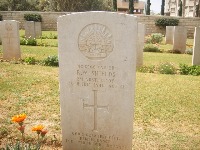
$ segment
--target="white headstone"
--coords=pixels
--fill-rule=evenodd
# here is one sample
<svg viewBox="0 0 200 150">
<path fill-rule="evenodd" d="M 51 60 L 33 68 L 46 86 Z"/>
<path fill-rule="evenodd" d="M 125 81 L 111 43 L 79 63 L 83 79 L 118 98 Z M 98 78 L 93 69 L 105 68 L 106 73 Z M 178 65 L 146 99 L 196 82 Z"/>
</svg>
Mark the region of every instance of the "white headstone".
<svg viewBox="0 0 200 150">
<path fill-rule="evenodd" d="M 64 16 L 58 18 L 59 63 L 60 85 L 61 113 L 61 120 L 63 148 L 65 150 L 132 150 L 133 120 L 133 111 L 136 63 L 137 31 L 137 22 L 135 17 L 123 14 L 104 12 L 86 12 L 84 13 L 74 13 Z"/>
<path fill-rule="evenodd" d="M 181 52 L 181 53 L 185 53 L 186 48 L 187 34 L 187 28 L 183 26 L 175 26 L 174 29 L 173 45 L 173 50 L 177 50 Z"/>
<path fill-rule="evenodd" d="M 195 29 L 194 38 L 193 50 L 193 54 L 192 65 L 200 65 L 200 27 L 196 27 Z"/>
<path fill-rule="evenodd" d="M 41 22 L 35 22 L 35 30 L 36 38 L 40 38 L 38 37 L 42 36 L 42 31 Z"/>
<path fill-rule="evenodd" d="M 25 21 L 24 27 L 25 29 L 25 37 L 28 38 L 36 38 L 35 26 L 35 22 L 33 21 Z"/>
<path fill-rule="evenodd" d="M 145 39 L 146 29 L 145 24 L 139 23 L 138 24 L 138 45 L 137 52 L 136 56 L 137 56 L 136 66 L 139 67 L 143 65 L 143 52 Z"/>
<path fill-rule="evenodd" d="M 3 59 L 6 60 L 17 60 L 21 58 L 20 46 L 19 29 L 19 22 L 14 20 L 3 20 L 5 21 L 1 21 L 0 26 L 0 31 L 2 40 L 3 54 Z"/>
<path fill-rule="evenodd" d="M 166 26 L 166 35 L 165 40 L 166 44 L 173 44 L 174 28 L 174 26 Z"/>
</svg>

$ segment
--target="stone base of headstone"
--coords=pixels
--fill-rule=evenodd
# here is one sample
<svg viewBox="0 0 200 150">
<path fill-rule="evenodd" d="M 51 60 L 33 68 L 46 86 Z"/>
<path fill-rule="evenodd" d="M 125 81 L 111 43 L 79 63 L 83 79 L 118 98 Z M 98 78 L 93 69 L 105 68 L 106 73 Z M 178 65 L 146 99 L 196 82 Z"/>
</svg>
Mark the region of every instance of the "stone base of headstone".
<svg viewBox="0 0 200 150">
<path fill-rule="evenodd" d="M 194 37 L 193 52 L 192 65 L 200 65 L 200 27 L 196 27 L 195 30 Z"/>
<path fill-rule="evenodd" d="M 21 57 L 20 46 L 19 29 L 19 22 L 14 20 L 3 20 L 5 21 L 1 21 L 0 26 L 0 31 L 2 39 L 3 55 L 3 59 L 6 60 L 19 60 Z"/>
<path fill-rule="evenodd" d="M 166 26 L 166 30 L 165 43 L 168 44 L 173 44 L 173 40 L 174 30 L 174 26 Z"/>
<path fill-rule="evenodd" d="M 137 55 L 136 63 L 136 67 L 141 67 L 143 64 L 143 53 L 145 38 L 146 28 L 145 24 L 139 23 L 138 24 L 138 43 L 137 52 L 136 57 Z"/>
<path fill-rule="evenodd" d="M 187 28 L 183 26 L 175 26 L 174 29 L 173 45 L 173 51 L 179 51 L 181 53 L 185 53 L 186 48 L 187 34 Z"/>
</svg>

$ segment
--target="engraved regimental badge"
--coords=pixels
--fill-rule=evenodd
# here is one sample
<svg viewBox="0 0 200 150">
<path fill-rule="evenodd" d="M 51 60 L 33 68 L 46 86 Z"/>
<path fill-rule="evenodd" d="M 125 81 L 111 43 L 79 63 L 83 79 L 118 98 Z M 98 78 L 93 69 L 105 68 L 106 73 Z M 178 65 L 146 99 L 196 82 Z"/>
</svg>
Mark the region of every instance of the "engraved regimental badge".
<svg viewBox="0 0 200 150">
<path fill-rule="evenodd" d="M 113 38 L 112 34 L 109 29 L 109 28 L 104 25 L 95 23 L 86 26 L 83 28 L 79 35 L 78 42 L 79 49 L 88 59 L 95 60 L 101 60 L 107 57 L 113 50 Z"/>
</svg>

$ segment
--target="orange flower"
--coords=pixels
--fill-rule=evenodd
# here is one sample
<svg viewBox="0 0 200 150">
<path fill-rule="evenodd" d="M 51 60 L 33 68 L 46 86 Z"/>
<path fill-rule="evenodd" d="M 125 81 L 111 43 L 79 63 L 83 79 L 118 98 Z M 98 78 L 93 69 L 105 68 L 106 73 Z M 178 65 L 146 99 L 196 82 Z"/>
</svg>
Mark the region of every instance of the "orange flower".
<svg viewBox="0 0 200 150">
<path fill-rule="evenodd" d="M 44 127 L 43 125 L 36 125 L 38 126 L 34 126 L 32 129 L 32 131 L 37 131 L 37 133 L 43 132 L 42 131 Z"/>
<path fill-rule="evenodd" d="M 22 123 L 26 118 L 26 114 L 19 114 L 21 115 L 17 115 L 12 117 L 12 121 L 18 123 Z"/>
</svg>

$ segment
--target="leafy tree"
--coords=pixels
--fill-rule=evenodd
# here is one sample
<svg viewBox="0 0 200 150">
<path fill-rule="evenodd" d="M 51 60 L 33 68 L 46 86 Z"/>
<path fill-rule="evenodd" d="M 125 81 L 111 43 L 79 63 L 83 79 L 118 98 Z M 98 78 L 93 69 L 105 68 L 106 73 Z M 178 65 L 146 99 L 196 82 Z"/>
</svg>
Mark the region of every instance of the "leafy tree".
<svg viewBox="0 0 200 150">
<path fill-rule="evenodd" d="M 180 1 L 179 6 L 178 12 L 178 16 L 182 16 L 182 1 Z"/>
<path fill-rule="evenodd" d="M 150 15 L 150 7 L 151 5 L 150 0 L 147 0 L 146 15 Z"/>
<path fill-rule="evenodd" d="M 164 15 L 165 1 L 166 0 L 162 0 L 161 11 L 161 15 Z"/>
<path fill-rule="evenodd" d="M 117 0 L 113 0 L 113 7 L 114 11 L 117 11 Z"/>
<path fill-rule="evenodd" d="M 134 14 L 134 4 L 133 0 L 129 0 L 129 14 Z"/>
</svg>

